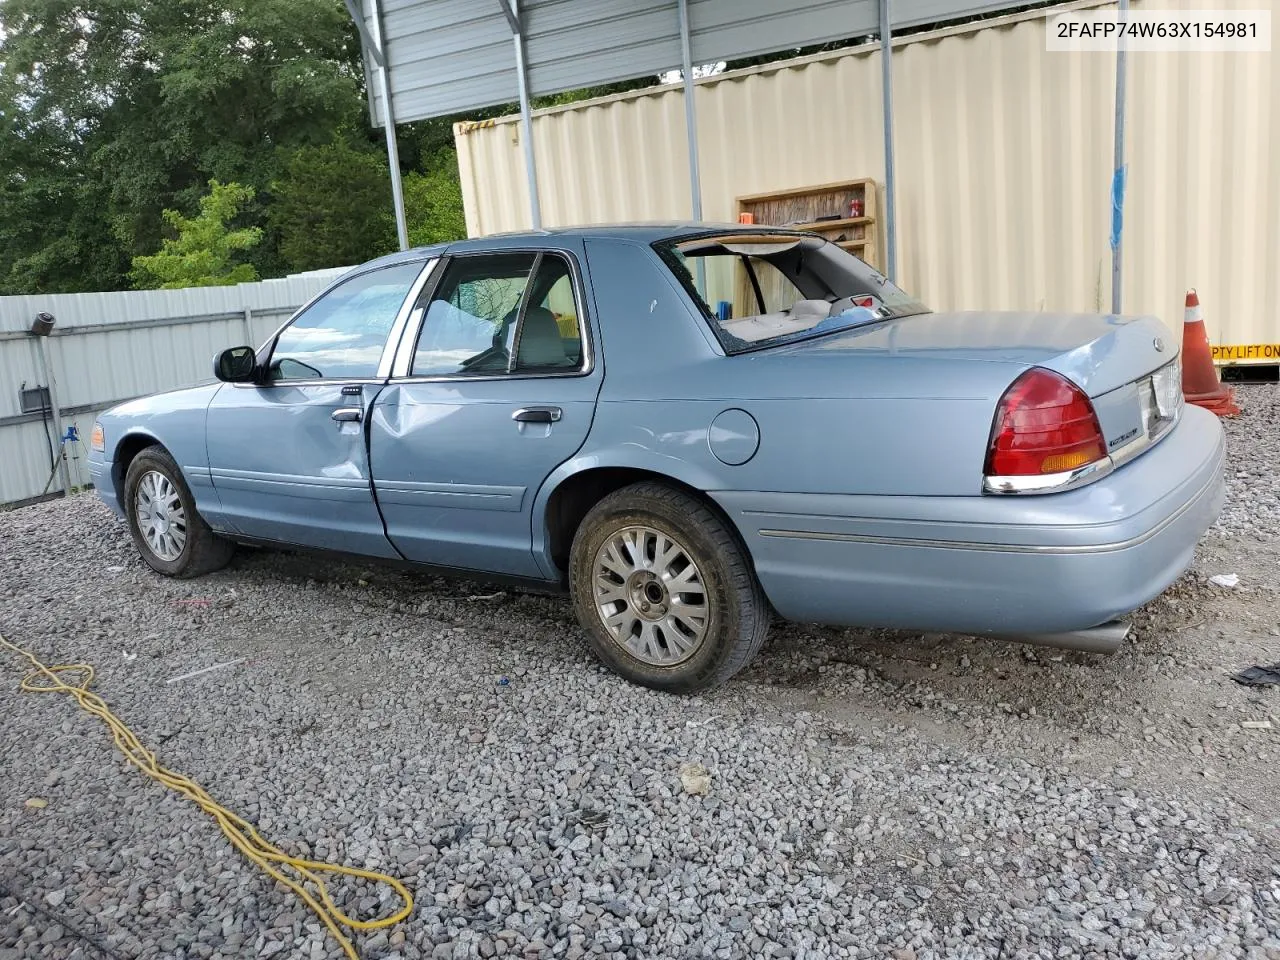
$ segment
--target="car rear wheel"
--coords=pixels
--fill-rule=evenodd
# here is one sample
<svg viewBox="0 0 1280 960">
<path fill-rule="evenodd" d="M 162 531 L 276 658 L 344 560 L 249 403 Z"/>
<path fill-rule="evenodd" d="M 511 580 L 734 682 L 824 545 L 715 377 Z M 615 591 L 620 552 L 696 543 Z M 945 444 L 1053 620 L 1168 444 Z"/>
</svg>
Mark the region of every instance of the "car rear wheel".
<svg viewBox="0 0 1280 960">
<path fill-rule="evenodd" d="M 143 450 L 130 462 L 125 481 L 125 503 L 131 534 L 144 560 L 156 571 L 169 576 L 181 578 L 197 577 L 224 567 L 230 560 L 234 550 L 232 543 L 214 534 L 197 512 L 193 498 L 177 464 L 163 448 L 154 446 Z"/>
<path fill-rule="evenodd" d="M 632 682 L 669 692 L 689 693 L 718 687 L 746 666 L 759 651 L 768 629 L 768 606 L 743 548 L 732 530 L 705 503 L 684 492 L 657 482 L 632 484 L 605 497 L 588 512 L 574 538 L 570 562 L 570 583 L 578 619 L 587 631 L 593 653 L 610 668 Z"/>
</svg>

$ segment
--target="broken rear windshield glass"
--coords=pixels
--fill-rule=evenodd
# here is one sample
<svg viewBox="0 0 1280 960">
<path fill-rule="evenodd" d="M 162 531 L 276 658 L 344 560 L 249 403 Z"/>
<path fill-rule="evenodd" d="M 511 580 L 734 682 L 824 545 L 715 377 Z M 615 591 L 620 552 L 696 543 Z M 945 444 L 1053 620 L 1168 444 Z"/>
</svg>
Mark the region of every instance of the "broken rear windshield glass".
<svg viewBox="0 0 1280 960">
<path fill-rule="evenodd" d="M 891 319 L 928 312 L 927 308 L 859 259 L 831 243 L 818 237 L 780 233 L 732 233 L 687 237 L 655 244 L 655 248 L 703 313 L 727 353 L 734 354 Z"/>
</svg>

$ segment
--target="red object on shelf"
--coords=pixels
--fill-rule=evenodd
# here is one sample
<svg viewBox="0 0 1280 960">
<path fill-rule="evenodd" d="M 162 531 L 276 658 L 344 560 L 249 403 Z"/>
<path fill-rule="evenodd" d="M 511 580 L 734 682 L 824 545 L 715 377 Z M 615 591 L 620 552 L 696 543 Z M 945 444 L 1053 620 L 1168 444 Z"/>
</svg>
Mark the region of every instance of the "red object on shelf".
<svg viewBox="0 0 1280 960">
<path fill-rule="evenodd" d="M 849 210 L 849 216 L 852 218 L 859 218 L 864 216 L 864 201 L 861 199 L 854 199 L 850 201 Z"/>
</svg>

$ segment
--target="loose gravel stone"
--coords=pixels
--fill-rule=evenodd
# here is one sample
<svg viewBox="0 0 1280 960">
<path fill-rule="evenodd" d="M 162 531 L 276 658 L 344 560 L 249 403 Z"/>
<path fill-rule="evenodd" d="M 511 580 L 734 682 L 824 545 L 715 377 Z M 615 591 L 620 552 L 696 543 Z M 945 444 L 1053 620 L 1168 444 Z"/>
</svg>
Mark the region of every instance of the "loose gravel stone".
<svg viewBox="0 0 1280 960">
<path fill-rule="evenodd" d="M 1280 471 L 1280 389 L 1240 387 L 1244 416 L 1229 422 L 1229 504 L 1185 577 L 1134 617 L 1136 637 L 1116 657 L 1102 658 L 951 636 L 777 625 L 759 661 L 721 692 L 678 699 L 627 685 L 592 662 L 566 601 L 289 553 L 242 550 L 229 570 L 195 581 L 164 580 L 142 565 L 124 527 L 90 496 L 0 514 L 0 632 L 52 663 L 91 662 L 98 668 L 97 690 L 167 765 L 187 773 L 285 849 L 402 876 L 415 894 L 415 912 L 396 928 L 353 935 L 367 958 L 560 957 L 690 958 L 1211 957 L 1280 958 L 1279 749 L 1276 730 L 1242 728 L 1242 721 L 1280 720 L 1280 691 L 1239 687 L 1229 675 L 1247 664 L 1280 662 Z M 241 860 L 207 816 L 124 765 L 103 728 L 62 696 L 19 694 L 20 660 L 0 657 L 0 958 L 340 958 L 340 949 L 295 897 Z M 390 890 L 345 880 L 334 887 L 340 907 L 363 918 L 396 910 Z M 245 662 L 175 684 L 166 679 L 243 656 Z M 1215 586 L 1210 575 L 1237 573 L 1237 588 Z"/>
</svg>

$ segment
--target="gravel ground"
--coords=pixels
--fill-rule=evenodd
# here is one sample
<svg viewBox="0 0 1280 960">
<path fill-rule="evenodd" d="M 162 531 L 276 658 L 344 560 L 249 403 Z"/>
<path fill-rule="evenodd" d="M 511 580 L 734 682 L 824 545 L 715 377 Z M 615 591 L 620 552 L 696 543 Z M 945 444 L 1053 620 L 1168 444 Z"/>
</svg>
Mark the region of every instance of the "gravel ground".
<svg viewBox="0 0 1280 960">
<path fill-rule="evenodd" d="M 416 911 L 398 928 L 357 936 L 364 958 L 561 957 L 1253 957 L 1280 958 L 1280 691 L 1236 686 L 1231 671 L 1280 660 L 1280 473 L 1280 389 L 1239 388 L 1245 414 L 1231 423 L 1230 504 L 1187 576 L 1136 616 L 1137 639 L 1110 659 L 955 637 L 778 625 L 758 662 L 722 692 L 683 700 L 628 686 L 591 662 L 565 600 L 512 593 L 484 600 L 485 587 L 286 554 L 244 550 L 227 571 L 195 582 L 166 581 L 144 569 L 122 525 L 89 496 L 0 515 L 0 632 L 52 662 L 91 661 L 99 667 L 98 690 L 170 767 L 187 773 L 287 848 L 400 875 L 416 893 Z M 105 731 L 64 697 L 19 694 L 19 660 L 0 654 L 0 958 L 338 957 L 341 953 L 303 906 L 240 859 L 207 817 L 123 764 Z M 353 884 L 342 901 L 367 912 L 393 908 L 387 892 Z M 679 771 L 688 763 L 707 768 L 708 794 L 686 794 Z M 175 684 L 166 679 L 240 656 L 246 663 Z M 1220 572 L 1240 575 L 1234 590 L 1207 581 Z M 1270 718 L 1272 730 L 1241 726 Z"/>
</svg>

